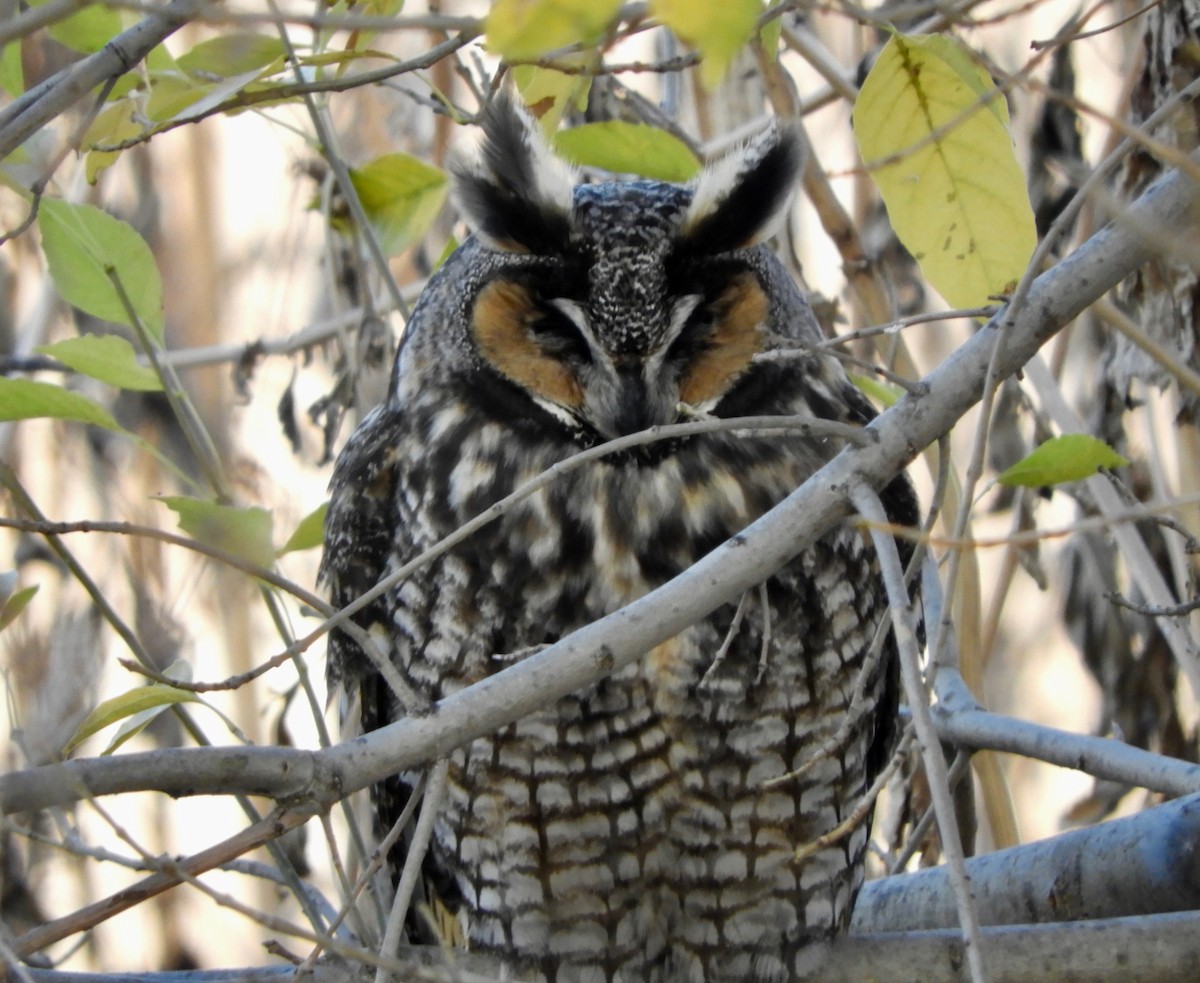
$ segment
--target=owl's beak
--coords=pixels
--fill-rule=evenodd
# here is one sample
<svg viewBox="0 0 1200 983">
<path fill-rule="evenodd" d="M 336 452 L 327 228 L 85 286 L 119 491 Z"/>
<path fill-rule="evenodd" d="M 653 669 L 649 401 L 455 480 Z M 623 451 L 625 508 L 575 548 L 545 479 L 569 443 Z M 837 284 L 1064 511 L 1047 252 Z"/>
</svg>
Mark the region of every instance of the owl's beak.
<svg viewBox="0 0 1200 983">
<path fill-rule="evenodd" d="M 615 386 L 606 387 L 607 398 L 590 407 L 593 426 L 608 440 L 640 432 L 654 426 L 669 423 L 675 418 L 674 401 L 667 401 L 657 387 L 648 385 L 641 364 L 616 367 Z"/>
</svg>

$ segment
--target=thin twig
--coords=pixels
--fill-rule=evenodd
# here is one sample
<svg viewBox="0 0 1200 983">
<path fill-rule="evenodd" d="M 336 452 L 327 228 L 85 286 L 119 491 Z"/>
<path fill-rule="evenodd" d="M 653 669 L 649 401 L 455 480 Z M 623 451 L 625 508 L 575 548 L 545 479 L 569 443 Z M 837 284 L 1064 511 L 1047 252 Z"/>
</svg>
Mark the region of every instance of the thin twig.
<svg viewBox="0 0 1200 983">
<path fill-rule="evenodd" d="M 181 883 L 184 871 L 193 876 L 218 866 L 272 840 L 307 821 L 313 814 L 312 807 L 275 809 L 272 814 L 217 844 L 174 864 L 174 872 L 162 870 L 106 898 L 83 907 L 70 914 L 42 924 L 16 937 L 13 941 L 13 949 L 20 957 L 25 958 L 66 937 L 85 930 Z"/>
<path fill-rule="evenodd" d="M 871 535 L 891 608 L 892 622 L 898 650 L 904 692 L 912 717 L 942 840 L 944 855 L 949 868 L 966 947 L 967 959 L 972 983 L 986 983 L 988 976 L 984 965 L 980 926 L 971 888 L 965 869 L 965 857 L 950 789 L 948 769 L 935 728 L 920 667 L 920 654 L 915 627 L 916 619 L 905 582 L 905 574 L 894 539 L 872 526 Z M 886 511 L 876 492 L 861 484 L 850 490 L 854 505 L 869 522 L 887 521 Z"/>
<path fill-rule="evenodd" d="M 729 650 L 735 640 L 744 618 L 749 603 L 750 591 L 745 591 L 741 596 L 729 627 L 722 642 L 701 679 L 699 684 L 702 688 L 707 686 L 710 679 L 716 671 L 725 661 Z"/>
<path fill-rule="evenodd" d="M 1136 602 L 1126 598 L 1118 592 L 1105 592 L 1104 597 L 1116 605 L 1150 617 L 1179 617 L 1200 609 L 1200 598 L 1195 599 L 1175 605 L 1152 605 Z"/>
<path fill-rule="evenodd" d="M 367 863 L 351 888 L 347 891 L 342 906 L 329 925 L 329 933 L 333 934 L 347 916 L 357 910 L 357 900 L 387 861 L 391 851 L 400 838 L 407 830 L 417 806 L 422 800 L 427 781 L 427 773 L 423 773 L 412 790 L 404 807 L 384 837 L 378 842 Z M 325 950 L 319 943 L 304 961 L 302 968 L 311 967 Z M 381 920 L 380 931 L 384 931 L 383 912 L 381 908 L 377 911 Z M 378 937 L 370 940 L 374 948 Z"/>
<path fill-rule="evenodd" d="M 449 762 L 444 758 L 432 766 L 419 816 L 408 851 L 380 951 L 385 957 L 396 954 L 404 939 L 404 928 L 411 899 L 419 878 L 422 876 L 422 864 L 431 840 L 434 823 L 441 809 L 446 790 Z M 381 965 L 375 975 L 375 983 L 389 983 L 390 973 Z"/>
</svg>

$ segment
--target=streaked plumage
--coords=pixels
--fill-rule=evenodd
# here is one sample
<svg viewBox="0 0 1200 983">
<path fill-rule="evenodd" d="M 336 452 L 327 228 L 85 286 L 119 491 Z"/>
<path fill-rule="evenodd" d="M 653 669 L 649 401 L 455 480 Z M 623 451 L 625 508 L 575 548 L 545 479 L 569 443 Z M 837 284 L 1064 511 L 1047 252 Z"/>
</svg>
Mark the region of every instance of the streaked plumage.
<svg viewBox="0 0 1200 983">
<path fill-rule="evenodd" d="M 861 878 L 865 828 L 798 864 L 792 853 L 845 818 L 886 758 L 896 704 L 892 646 L 863 682 L 857 679 L 886 603 L 862 534 L 844 527 L 823 539 L 738 605 L 732 602 L 620 673 L 453 754 L 447 800 L 425 863 L 427 907 L 451 910 L 471 947 L 500 954 L 524 977 L 569 982 L 782 981 L 814 959 L 810 945 L 845 927 Z M 456 197 L 474 233 L 427 286 L 403 337 L 388 398 L 349 439 L 334 473 L 324 572 L 340 606 L 530 478 L 586 446 L 701 412 L 723 417 L 782 413 L 864 424 L 871 410 L 830 356 L 756 360 L 757 354 L 820 338 L 811 310 L 762 241 L 786 206 L 801 160 L 789 131 L 774 126 L 688 187 L 644 181 L 577 186 L 566 166 L 549 155 L 524 114 L 501 102 L 487 113 L 482 156 L 459 167 Z M 381 639 L 404 680 L 432 700 L 456 691 L 665 583 L 784 498 L 839 449 L 830 441 L 733 431 L 648 446 L 570 471 L 361 612 L 358 621 Z M 405 711 L 348 637 L 331 638 L 330 679 L 360 697 L 365 729 L 393 720 Z M 845 723 L 858 684 L 858 703 L 838 752 L 781 785 L 763 784 L 799 767 Z M 379 792 L 382 820 L 390 825 L 418 776 L 403 773 Z M 884 493 L 896 521 L 915 521 L 912 488 L 899 478 Z M 428 942 L 428 920 L 417 911 L 413 936 Z"/>
</svg>

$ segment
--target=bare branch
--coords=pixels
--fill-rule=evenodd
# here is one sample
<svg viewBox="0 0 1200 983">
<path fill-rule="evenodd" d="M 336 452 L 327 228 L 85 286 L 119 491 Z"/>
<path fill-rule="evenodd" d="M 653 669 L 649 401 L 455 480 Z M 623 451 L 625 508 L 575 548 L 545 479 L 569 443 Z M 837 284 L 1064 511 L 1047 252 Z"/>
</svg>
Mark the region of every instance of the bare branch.
<svg viewBox="0 0 1200 983">
<path fill-rule="evenodd" d="M 935 730 L 922 673 L 913 606 L 904 582 L 904 571 L 894 539 L 873 526 L 871 534 L 888 598 L 900 665 L 904 696 L 910 710 L 948 867 L 958 921 L 961 926 L 972 983 L 986 983 L 989 977 L 983 959 L 980 925 L 970 882 L 965 870 L 965 856 L 953 801 L 947 763 Z M 888 522 L 887 514 L 877 493 L 861 484 L 851 490 L 855 507 L 869 523 Z"/>
<path fill-rule="evenodd" d="M 1200 912 L 1186 913 L 1054 924 L 990 927 L 983 930 L 984 945 L 990 952 L 1003 953 L 991 975 L 992 983 L 1063 983 L 1085 980 L 1089 983 L 1174 983 L 1200 977 L 1200 952 L 1194 942 L 1200 929 Z M 961 983 L 964 949 L 952 930 L 844 937 L 833 949 L 832 958 L 820 975 L 821 983 L 859 983 L 867 979 L 918 979 L 923 983 Z M 919 975 L 897 976 L 897 967 L 919 967 Z"/>
<path fill-rule="evenodd" d="M 1192 795 L 1132 816 L 968 860 L 966 864 L 981 921 L 987 925 L 1051 922 L 1131 916 L 1200 909 L 1200 795 Z M 944 866 L 875 880 L 864 887 L 857 904 L 851 930 L 860 933 L 909 931 L 956 927 L 957 912 Z"/>
</svg>

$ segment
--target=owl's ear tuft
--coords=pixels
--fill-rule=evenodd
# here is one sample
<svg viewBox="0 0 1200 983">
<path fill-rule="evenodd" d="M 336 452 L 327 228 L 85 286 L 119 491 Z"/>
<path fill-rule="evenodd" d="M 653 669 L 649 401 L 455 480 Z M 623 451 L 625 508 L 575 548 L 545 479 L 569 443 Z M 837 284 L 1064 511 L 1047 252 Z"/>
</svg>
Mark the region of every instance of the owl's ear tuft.
<svg viewBox="0 0 1200 983">
<path fill-rule="evenodd" d="M 755 245 L 765 240 L 777 230 L 790 206 L 794 189 L 803 171 L 806 153 L 801 136 L 795 128 L 773 120 L 765 129 L 746 143 L 706 167 L 695 181 L 693 198 L 682 224 L 681 245 L 684 249 L 705 254 L 717 254 Z"/>
<path fill-rule="evenodd" d="M 483 141 L 474 154 L 462 154 L 451 164 L 455 201 L 472 230 L 494 248 L 514 252 L 553 253 L 565 251 L 569 237 L 575 172 L 549 149 L 534 118 L 508 93 L 500 93 L 486 109 L 482 117 Z"/>
</svg>

